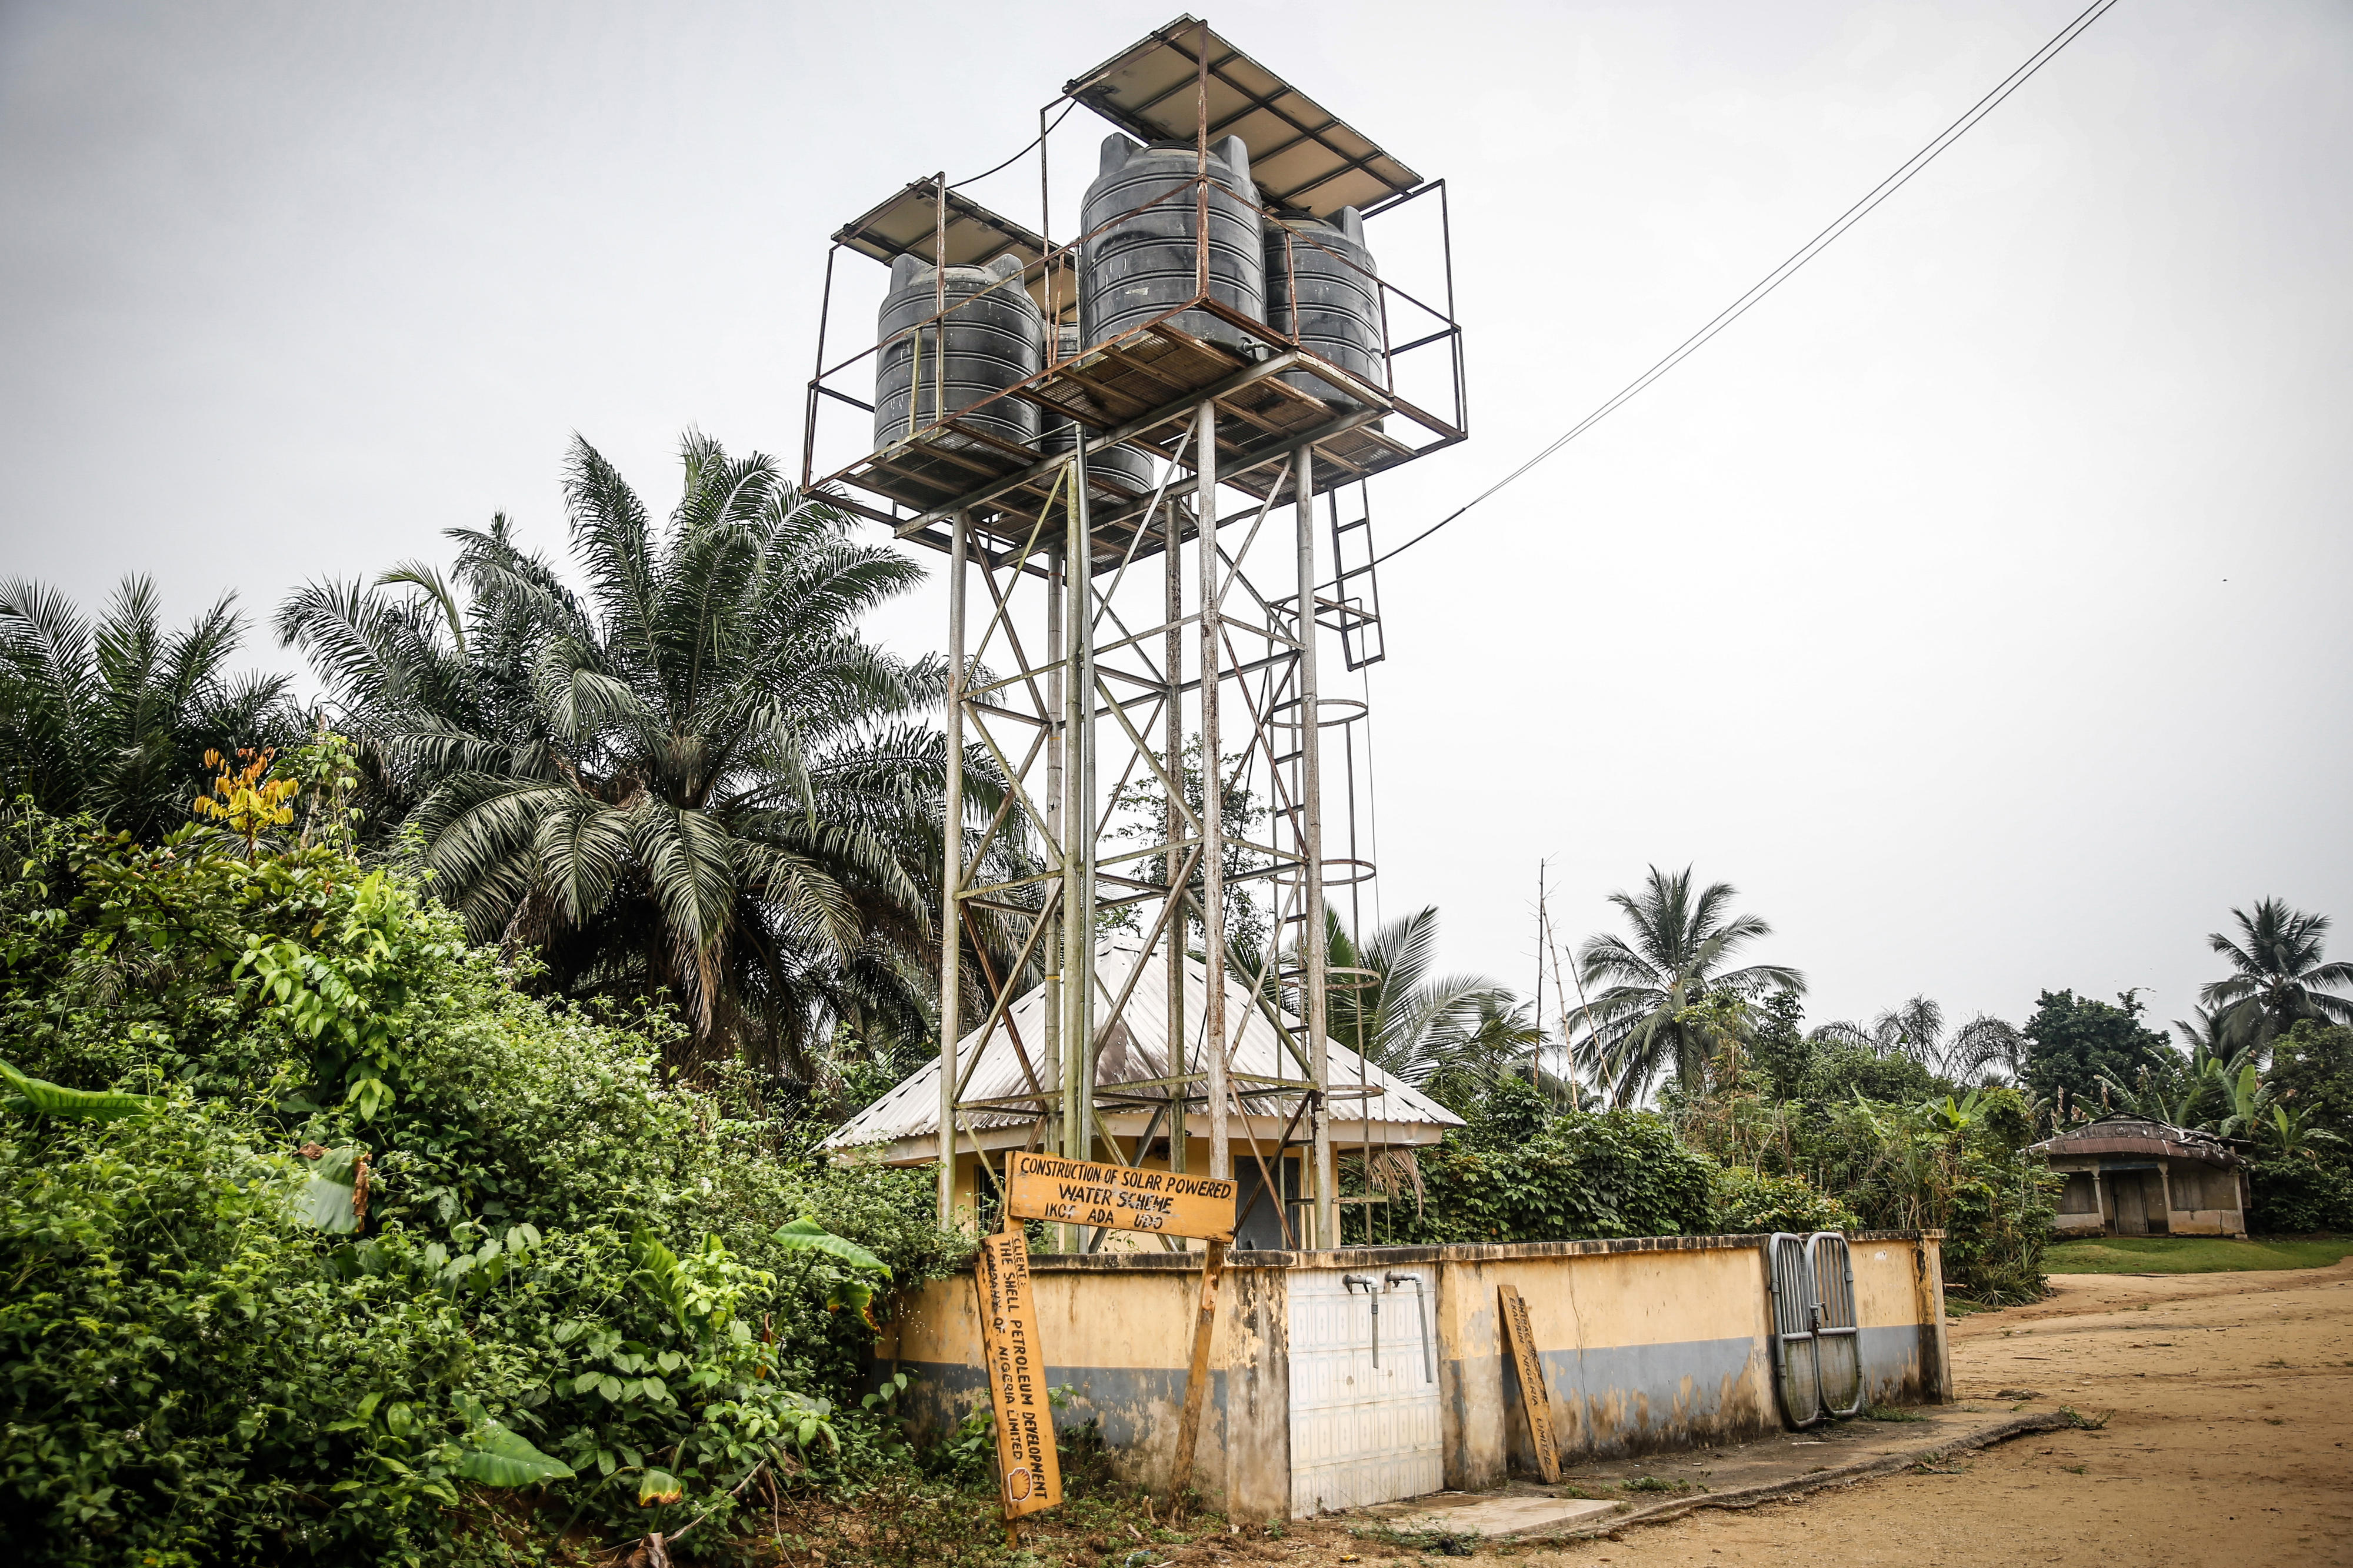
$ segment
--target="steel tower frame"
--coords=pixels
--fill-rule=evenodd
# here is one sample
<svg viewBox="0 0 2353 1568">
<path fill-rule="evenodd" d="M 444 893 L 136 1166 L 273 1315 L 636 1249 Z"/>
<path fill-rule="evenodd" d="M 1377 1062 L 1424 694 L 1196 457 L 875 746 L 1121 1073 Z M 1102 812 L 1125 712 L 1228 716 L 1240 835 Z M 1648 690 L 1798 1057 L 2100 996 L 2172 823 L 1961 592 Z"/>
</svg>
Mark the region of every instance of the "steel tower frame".
<svg viewBox="0 0 2353 1568">
<path fill-rule="evenodd" d="M 1162 1079 L 1103 1086 L 1124 1106 L 1154 1110 L 1138 1153 L 1165 1122 L 1172 1165 L 1182 1170 L 1194 1115 L 1206 1116 L 1211 1176 L 1233 1175 L 1233 1116 L 1271 1109 L 1306 1134 L 1316 1243 L 1338 1238 L 1329 1100 L 1323 830 L 1317 632 L 1338 606 L 1319 603 L 1314 445 L 1297 446 L 1273 463 L 1254 505 L 1221 518 L 1218 403 L 1195 405 L 1119 554 L 1106 561 L 1092 534 L 1083 444 L 1019 547 L 961 512 L 949 521 L 950 780 L 943 821 L 953 918 L 942 921 L 941 1121 L 994 1173 L 969 1121 L 975 1112 L 1035 1114 L 1032 1140 L 1072 1157 L 1126 1159 L 1097 1105 L 1096 1059 L 1103 1042 L 1124 1026 L 1145 965 L 1163 967 L 1171 1054 Z M 1021 932 L 1016 971 L 1044 959 L 1048 1033 L 1036 1063 L 1017 1037 L 1027 1090 L 975 1100 L 963 1095 L 979 1053 L 959 1061 L 967 942 L 982 910 Z M 1227 895 L 1250 881 L 1267 885 L 1273 907 L 1249 1005 L 1276 1022 L 1298 1076 L 1237 1073 L 1232 1054 L 1243 1019 L 1228 1002 Z M 1116 993 L 1094 971 L 1101 918 L 1120 910 L 1145 931 L 1143 957 Z M 1007 798 L 986 827 L 966 833 L 964 770 L 976 742 Z M 1244 1142 L 1292 1240 L 1277 1162 L 1294 1139 L 1263 1149 L 1243 1122 Z M 1036 868 L 1006 878 L 987 868 L 1018 816 Z M 1225 817 L 1229 796 L 1264 796 L 1270 830 L 1259 840 Z M 1202 1018 L 1187 1018 L 1184 967 L 1195 931 L 1208 980 Z M 1164 802 L 1155 824 L 1105 810 L 1140 784 Z M 991 975 L 981 1048 L 1005 1023 L 1014 989 Z M 941 1215 L 953 1214 L 954 1158 L 939 1163 Z M 1201 805 L 1187 800 L 1186 758 L 1200 754 Z M 1303 1027 L 1283 1026 L 1285 1003 Z"/>
<path fill-rule="evenodd" d="M 1344 522 L 1337 491 L 1468 437 L 1445 181 L 1426 181 L 1196 19 L 1185 16 L 1079 79 L 1039 112 L 1040 229 L 1033 233 L 951 189 L 944 174 L 917 181 L 833 237 L 805 419 L 803 488 L 949 556 L 949 775 L 944 802 L 937 1192 L 942 1224 L 955 1222 L 956 1153 L 968 1148 L 989 1184 L 1000 1181 L 981 1135 L 1027 1121 L 1029 1147 L 1127 1162 L 1104 1107 L 1146 1115 L 1134 1160 L 1166 1136 L 1171 1165 L 1182 1170 L 1194 1116 L 1206 1117 L 1211 1175 L 1235 1175 L 1235 1123 L 1291 1245 L 1338 1245 L 1332 1103 L 1369 1090 L 1329 1081 L 1325 889 L 1371 876 L 1354 842 L 1354 749 L 1345 760 L 1350 841 L 1337 858 L 1325 854 L 1322 731 L 1364 717 L 1364 703 L 1320 695 L 1318 631 L 1336 633 L 1349 669 L 1383 658 L 1368 521 L 1361 498 Z M 1080 101 L 1134 135 L 1192 140 L 1195 177 L 1155 202 L 1193 205 L 1195 235 L 1207 235 L 1211 188 L 1257 207 L 1292 267 L 1304 247 L 1362 273 L 1379 296 L 1379 381 L 1360 379 L 1212 295 L 1206 248 L 1196 255 L 1195 297 L 1070 359 L 1056 354 L 1055 325 L 1075 318 L 1079 255 L 1092 234 L 1050 242 L 1050 110 Z M 904 434 L 821 478 L 819 413 L 838 404 L 872 416 L 874 405 L 833 382 L 871 374 L 880 343 L 828 366 L 835 257 L 845 247 L 883 262 L 914 254 L 934 268 L 934 316 L 910 331 L 935 344 L 951 313 L 941 269 L 1010 250 L 1026 260 L 1019 279 L 1047 320 L 1046 366 L 1018 384 Z M 1336 255 L 1293 220 L 1356 205 L 1368 219 L 1433 195 L 1443 296 L 1424 300 Z M 1098 1084 L 1098 1057 L 1127 1022 L 1140 977 L 1155 963 L 1163 973 L 1170 1058 L 1155 1079 Z M 1269 893 L 1268 951 L 1253 956 L 1247 1000 L 1229 1005 L 1226 899 L 1253 884 Z M 968 416 L 1009 396 L 1067 424 L 1076 449 L 1055 456 L 979 428 Z M 1281 187 L 1241 195 L 1210 175 L 1209 142 L 1237 133 L 1288 162 Z M 1095 936 L 1106 917 L 1142 930 L 1145 952 L 1115 994 L 1095 972 Z M 1145 497 L 1091 472 L 1087 455 L 1115 444 L 1151 457 L 1157 483 Z M 1400 395 L 1400 359 L 1425 349 L 1443 360 L 1442 416 Z M 1232 1051 L 1252 1012 L 1282 1037 L 1275 1075 L 1237 1072 Z M 1294 1228 L 1278 1172 L 1286 1150 L 1305 1144 L 1313 1221 Z M 1024 1040 L 1009 1010 L 1032 973 L 1044 976 L 1044 1039 Z M 975 1087 L 974 1072 L 1002 1029 L 1020 1076 Z M 1186 1016 L 1187 955 L 1197 934 L 1208 982 L 1199 1019 Z M 1264 801 L 1263 842 L 1225 818 L 1229 795 Z M 1329 503 L 1330 576 L 1319 586 L 1315 499 Z M 983 820 L 966 809 L 976 770 L 1003 805 Z M 929 357 L 934 409 L 947 410 L 944 354 Z M 1178 325 L 1214 317 L 1235 341 L 1210 342 Z M 1199 753 L 1202 805 L 1187 801 L 1187 750 Z M 1154 824 L 1132 809 L 1140 786 L 1166 803 Z M 1253 1118 L 1282 1126 L 1270 1149 L 1250 1130 Z M 1071 1226 L 1062 1245 L 1091 1248 L 1103 1237 Z"/>
</svg>

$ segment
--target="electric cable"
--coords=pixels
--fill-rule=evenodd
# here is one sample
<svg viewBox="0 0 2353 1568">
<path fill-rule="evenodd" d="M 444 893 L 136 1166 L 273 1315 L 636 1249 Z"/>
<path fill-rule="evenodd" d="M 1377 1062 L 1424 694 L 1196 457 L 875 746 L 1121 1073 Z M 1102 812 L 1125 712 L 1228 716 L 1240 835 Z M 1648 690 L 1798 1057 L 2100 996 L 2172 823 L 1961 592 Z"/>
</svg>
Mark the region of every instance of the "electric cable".
<svg viewBox="0 0 2353 1568">
<path fill-rule="evenodd" d="M 946 188 L 955 190 L 988 177 L 1008 167 L 1039 146 L 1053 129 L 1057 128 L 1078 105 L 1073 100 L 1041 132 L 1039 136 L 998 164 L 982 173 L 951 184 Z"/>
<path fill-rule="evenodd" d="M 2118 0 L 2095 0 L 1977 103 L 1826 227 L 1691 336 L 1528 460 L 1437 522 L 1374 560 L 1377 566 L 1422 542 L 1535 468 L 1666 374 L 1743 315 L 1926 167 L 2116 5 Z"/>
</svg>

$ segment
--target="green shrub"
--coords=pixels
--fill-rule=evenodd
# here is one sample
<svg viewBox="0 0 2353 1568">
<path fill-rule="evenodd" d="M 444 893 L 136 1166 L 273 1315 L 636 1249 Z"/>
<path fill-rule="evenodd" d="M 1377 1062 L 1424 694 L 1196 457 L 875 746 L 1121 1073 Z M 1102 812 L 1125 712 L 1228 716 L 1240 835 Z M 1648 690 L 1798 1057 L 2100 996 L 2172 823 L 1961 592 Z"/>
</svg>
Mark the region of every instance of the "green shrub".
<svg viewBox="0 0 2353 1568">
<path fill-rule="evenodd" d="M 1821 1193 L 1801 1175 L 1770 1173 L 1741 1167 L 1717 1168 L 1712 1173 L 1713 1228 L 1723 1235 L 1785 1232 L 1846 1231 L 1862 1227 L 1853 1211 L 1836 1197 Z"/>
<path fill-rule="evenodd" d="M 1523 1079 L 1501 1080 L 1482 1121 L 1417 1154 L 1422 1194 L 1398 1192 L 1371 1223 L 1373 1239 L 1401 1244 L 1532 1241 L 1702 1234 L 1710 1229 L 1713 1215 L 1708 1163 L 1683 1145 L 1663 1119 L 1649 1111 L 1556 1112 Z M 1366 1240 L 1361 1209 L 1353 1205 L 1343 1220 L 1348 1240 Z"/>
<path fill-rule="evenodd" d="M 729 1489 L 770 1458 L 828 1476 L 875 1458 L 885 1439 L 852 1396 L 871 1340 L 864 1286 L 918 1282 L 958 1263 L 963 1244 L 934 1227 L 923 1173 L 798 1163 L 755 1084 L 733 1076 L 700 1088 L 663 1082 L 654 1042 L 665 1018 L 606 1016 L 526 995 L 518 967 L 461 941 L 453 917 L 403 878 L 322 847 L 246 858 L 217 837 L 187 834 L 152 849 L 22 816 L 0 900 L 0 1024 L 16 1066 L 68 1088 L 156 1095 L 154 1110 L 103 1124 L 0 1110 L 0 1260 L 13 1284 L 0 1312 L 0 1531 L 26 1562 L 437 1562 L 576 1524 L 608 1543 L 677 1527 L 708 1509 L 723 1530 Z M 807 1215 L 859 1246 L 828 1251 L 784 1227 Z M 334 1210 L 347 1235 L 304 1223 Z"/>
<path fill-rule="evenodd" d="M 2260 1235 L 2297 1235 L 2325 1232 L 2353 1232 L 2353 1180 L 2342 1166 L 2299 1153 L 2253 1163 L 2249 1172 L 2252 1208 L 2247 1220 L 2251 1232 Z"/>
</svg>

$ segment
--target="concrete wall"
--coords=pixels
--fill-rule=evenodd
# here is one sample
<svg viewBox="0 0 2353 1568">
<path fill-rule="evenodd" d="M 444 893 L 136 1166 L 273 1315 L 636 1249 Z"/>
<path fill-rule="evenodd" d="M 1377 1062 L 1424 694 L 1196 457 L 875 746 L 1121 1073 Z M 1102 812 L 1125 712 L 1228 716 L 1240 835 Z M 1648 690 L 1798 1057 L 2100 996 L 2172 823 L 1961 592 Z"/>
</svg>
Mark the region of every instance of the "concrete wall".
<svg viewBox="0 0 2353 1568">
<path fill-rule="evenodd" d="M 1741 1440 L 1778 1424 L 1772 1392 L 1762 1254 L 1753 1238 L 1672 1238 L 1632 1243 L 1569 1243 L 1450 1249 L 1440 1267 L 1441 1389 L 1449 1429 L 1447 1482 L 1452 1489 L 1480 1489 L 1501 1483 L 1509 1468 L 1534 1474 L 1535 1468 L 1517 1374 L 1505 1352 L 1497 1288 L 1514 1286 L 1527 1304 L 1565 1458 Z"/>
<path fill-rule="evenodd" d="M 1201 1254 L 1107 1257 L 1035 1256 L 1031 1267 L 1049 1387 L 1069 1386 L 1071 1400 L 1053 1414 L 1058 1431 L 1096 1420 L 1115 1470 L 1135 1485 L 1164 1481 L 1174 1463 L 1199 1289 Z M 1226 1268 L 1210 1360 L 1211 1384 L 1196 1452 L 1196 1485 L 1213 1506 L 1244 1518 L 1282 1517 L 1288 1510 L 1290 1475 L 1285 1253 L 1266 1253 Z M 957 1276 L 903 1294 L 875 1350 L 878 1374 L 903 1369 L 917 1380 L 901 1403 L 920 1431 L 930 1436 L 948 1429 L 987 1397 L 979 1344 L 976 1294 L 970 1276 Z"/>
<path fill-rule="evenodd" d="M 1952 1397 L 1942 1292 L 1940 1237 L 1936 1234 L 1862 1232 L 1851 1236 L 1849 1250 L 1855 1288 L 1860 1354 L 1868 1404 L 1951 1403 Z"/>
<path fill-rule="evenodd" d="M 1230 1255 L 1225 1279 L 1195 1482 L 1212 1505 L 1240 1520 L 1280 1518 L 1290 1510 L 1289 1281 L 1297 1271 L 1429 1267 L 1437 1279 L 1433 1311 L 1448 1487 L 1473 1490 L 1535 1468 L 1516 1374 L 1505 1352 L 1496 1290 L 1509 1283 L 1526 1300 L 1567 1458 L 1574 1459 L 1738 1441 L 1781 1426 L 1773 1390 L 1765 1258 L 1759 1237 L 1728 1237 Z M 1162 1484 L 1172 1465 L 1199 1279 L 1199 1254 L 1084 1258 L 1041 1256 L 1032 1261 L 1049 1384 L 1072 1385 L 1072 1401 L 1054 1415 L 1059 1428 L 1096 1418 L 1116 1468 L 1136 1484 Z M 1850 1239 L 1862 1363 L 1872 1403 L 1913 1403 L 1950 1398 L 1936 1233 L 1860 1233 Z M 906 1294 L 878 1347 L 878 1371 L 906 1370 L 918 1379 L 906 1402 L 921 1428 L 943 1430 L 984 1397 L 973 1282 L 961 1276 Z"/>
</svg>

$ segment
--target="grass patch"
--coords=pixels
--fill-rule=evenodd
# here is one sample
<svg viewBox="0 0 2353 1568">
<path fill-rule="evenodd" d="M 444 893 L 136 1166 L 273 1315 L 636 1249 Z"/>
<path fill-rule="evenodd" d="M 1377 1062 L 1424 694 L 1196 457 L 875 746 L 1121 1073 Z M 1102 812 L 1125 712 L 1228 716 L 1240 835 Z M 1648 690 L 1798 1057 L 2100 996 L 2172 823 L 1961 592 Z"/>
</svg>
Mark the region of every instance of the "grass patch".
<svg viewBox="0 0 2353 1568">
<path fill-rule="evenodd" d="M 1451 1531 L 1441 1529 L 1419 1530 L 1399 1530 L 1385 1524 L 1376 1523 L 1366 1527 L 1352 1528 L 1350 1532 L 1354 1537 L 1410 1551 L 1438 1555 L 1468 1557 L 1474 1555 L 1482 1535 L 1476 1530 Z"/>
<path fill-rule="evenodd" d="M 1867 1405 L 1861 1413 L 1862 1418 L 1870 1421 L 1886 1423 L 1923 1423 L 1929 1420 L 1928 1416 L 1916 1410 L 1903 1407 L 1874 1405 Z"/>
<path fill-rule="evenodd" d="M 2353 1237 L 2313 1240 L 2261 1239 L 2242 1241 L 2219 1237 L 2126 1237 L 2065 1242 L 2048 1247 L 2042 1267 L 2052 1274 L 2191 1274 L 2230 1271 L 2265 1271 L 2328 1267 L 2353 1254 Z"/>
</svg>

